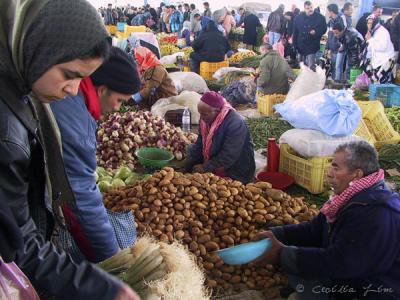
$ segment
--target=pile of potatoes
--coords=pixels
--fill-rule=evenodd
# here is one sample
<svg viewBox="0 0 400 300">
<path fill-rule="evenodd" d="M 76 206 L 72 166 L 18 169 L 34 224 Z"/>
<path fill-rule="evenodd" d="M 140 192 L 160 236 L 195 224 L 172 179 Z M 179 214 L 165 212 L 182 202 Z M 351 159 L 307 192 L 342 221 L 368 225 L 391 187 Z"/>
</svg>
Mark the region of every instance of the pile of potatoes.
<svg viewBox="0 0 400 300">
<path fill-rule="evenodd" d="M 148 233 L 165 242 L 171 242 L 175 239 L 181 240 L 187 245 L 191 252 L 195 254 L 207 273 L 208 283 L 209 288 L 222 288 L 226 291 L 232 289 L 242 290 L 247 289 L 267 289 L 276 285 L 285 284 L 287 278 L 278 272 L 273 266 L 227 266 L 212 251 L 244 243 L 249 242 L 259 229 L 287 224 L 294 224 L 309 220 L 318 214 L 316 207 L 305 203 L 302 198 L 293 198 L 279 190 L 272 189 L 270 184 L 265 182 L 250 183 L 245 185 L 238 181 L 229 181 L 210 173 L 202 174 L 183 174 L 167 167 L 156 173 L 146 181 L 140 182 L 132 187 L 111 191 L 104 195 L 105 206 L 112 211 L 120 211 L 131 209 L 134 213 L 136 220 L 138 233 Z"/>
</svg>

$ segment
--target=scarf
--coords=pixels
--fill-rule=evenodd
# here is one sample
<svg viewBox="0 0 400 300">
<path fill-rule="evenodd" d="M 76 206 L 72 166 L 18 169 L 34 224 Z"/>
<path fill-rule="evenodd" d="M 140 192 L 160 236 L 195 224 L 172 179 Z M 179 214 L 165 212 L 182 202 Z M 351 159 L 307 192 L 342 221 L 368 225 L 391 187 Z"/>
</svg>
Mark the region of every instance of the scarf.
<svg viewBox="0 0 400 300">
<path fill-rule="evenodd" d="M 320 210 L 326 217 L 329 224 L 331 224 L 335 222 L 338 212 L 357 194 L 375 185 L 384 179 L 384 171 L 385 170 L 381 169 L 376 172 L 362 178 L 354 181 L 339 195 L 335 195 L 328 200 Z"/>
<path fill-rule="evenodd" d="M 0 0 L 0 77 L 11 79 L 16 84 L 19 91 L 24 95 L 29 93 L 34 82 L 42 76 L 52 66 L 79 58 L 89 54 L 93 47 L 109 36 L 99 15 L 94 7 L 85 0 L 18 0 Z"/>
<path fill-rule="evenodd" d="M 210 154 L 212 146 L 213 140 L 213 138 L 216 132 L 223 122 L 225 118 L 230 111 L 235 109 L 227 102 L 226 102 L 224 106 L 222 108 L 220 112 L 214 121 L 210 126 L 203 121 L 200 122 L 200 128 L 203 144 L 203 155 L 204 161 L 208 161 L 210 158 Z"/>
<path fill-rule="evenodd" d="M 90 113 L 97 122 L 100 119 L 101 115 L 101 110 L 100 101 L 96 90 L 90 77 L 86 77 L 88 78 L 83 79 L 80 84 L 80 90 L 82 93 L 84 97 L 87 108 Z"/>
<path fill-rule="evenodd" d="M 143 75 L 146 70 L 152 67 L 156 66 L 161 65 L 160 61 L 158 60 L 156 56 L 152 51 L 145 47 L 140 46 L 135 49 L 135 57 L 137 62 L 140 69 L 140 74 Z"/>
</svg>

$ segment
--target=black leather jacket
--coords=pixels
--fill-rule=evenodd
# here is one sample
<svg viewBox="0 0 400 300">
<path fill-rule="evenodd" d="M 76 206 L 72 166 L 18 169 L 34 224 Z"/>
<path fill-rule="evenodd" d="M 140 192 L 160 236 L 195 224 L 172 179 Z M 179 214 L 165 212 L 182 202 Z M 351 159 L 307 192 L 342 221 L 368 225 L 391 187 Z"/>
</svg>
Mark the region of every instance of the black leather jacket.
<svg viewBox="0 0 400 300">
<path fill-rule="evenodd" d="M 37 290 L 60 299 L 114 299 L 121 284 L 110 276 L 89 263 L 83 263 L 77 266 L 64 252 L 60 252 L 49 242 L 45 240 L 51 233 L 47 228 L 46 224 L 51 224 L 52 216 L 46 207 L 45 198 L 45 166 L 43 150 L 38 133 L 39 122 L 34 116 L 31 104 L 28 97 L 24 102 L 22 95 L 13 89 L 13 85 L 0 78 L 0 195 L 8 204 L 18 225 L 21 229 L 24 240 L 24 248 L 17 253 L 16 263 L 27 276 Z"/>
<path fill-rule="evenodd" d="M 360 63 L 360 60 L 361 46 L 363 42 L 355 31 L 347 29 L 346 28 L 342 36 L 339 40 L 343 47 L 343 51 L 346 52 L 347 56 L 349 60 L 349 65 L 352 67 L 358 67 Z"/>
</svg>

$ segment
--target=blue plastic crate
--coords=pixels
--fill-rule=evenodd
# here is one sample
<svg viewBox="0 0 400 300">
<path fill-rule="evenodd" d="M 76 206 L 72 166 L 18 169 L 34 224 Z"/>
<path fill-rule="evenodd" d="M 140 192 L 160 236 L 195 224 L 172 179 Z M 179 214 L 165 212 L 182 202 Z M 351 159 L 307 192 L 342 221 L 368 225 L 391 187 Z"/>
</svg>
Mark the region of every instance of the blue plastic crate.
<svg viewBox="0 0 400 300">
<path fill-rule="evenodd" d="M 383 104 L 385 107 L 400 106 L 400 86 L 393 84 L 371 84 L 369 87 L 369 100 L 380 100 Z"/>
<path fill-rule="evenodd" d="M 125 28 L 125 26 L 128 24 L 124 22 L 119 22 L 118 21 L 117 26 L 118 31 L 123 32 L 124 32 Z"/>
</svg>

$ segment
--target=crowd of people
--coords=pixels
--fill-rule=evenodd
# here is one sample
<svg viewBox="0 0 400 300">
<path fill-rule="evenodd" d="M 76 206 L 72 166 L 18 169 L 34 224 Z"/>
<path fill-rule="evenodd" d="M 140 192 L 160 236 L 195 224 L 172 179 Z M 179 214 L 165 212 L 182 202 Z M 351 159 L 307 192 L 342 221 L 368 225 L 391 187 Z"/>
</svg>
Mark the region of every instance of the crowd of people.
<svg viewBox="0 0 400 300">
<path fill-rule="evenodd" d="M 345 3 L 341 9 L 335 2 L 327 6 L 327 21 L 318 8 L 314 7 L 311 1 L 305 1 L 303 11 L 293 5 L 290 11 L 285 11 L 285 7 L 281 5 L 269 15 L 264 42 L 269 44 L 290 62 L 295 63 L 302 61 L 308 66 L 312 67 L 319 63 L 319 59 L 323 56 L 330 62 L 328 73 L 336 81 L 340 82 L 349 80 L 351 68 L 362 68 L 366 73 L 371 81 L 377 83 L 384 83 L 393 82 L 395 75 L 396 65 L 399 61 L 400 22 L 399 11 L 394 10 L 391 18 L 383 23 L 382 16 L 382 7 L 374 6 L 373 11 L 365 14 L 355 23 L 353 5 L 349 2 Z M 106 24 L 116 24 L 116 22 L 125 22 L 132 25 L 145 25 L 158 32 L 175 33 L 185 41 L 186 46 L 203 44 L 204 37 L 200 37 L 202 33 L 210 34 L 210 30 L 220 34 L 224 39 L 218 38 L 220 45 L 206 49 L 196 49 L 192 63 L 194 70 L 198 70 L 199 58 L 200 53 L 211 62 L 222 60 L 225 55 L 229 55 L 230 47 L 224 47 L 233 27 L 244 27 L 243 42 L 248 49 L 254 49 L 257 42 L 257 28 L 262 26 L 259 19 L 253 11 L 241 7 L 237 11 L 224 8 L 213 12 L 208 2 L 203 2 L 203 12 L 196 8 L 196 4 L 166 5 L 162 2 L 157 9 L 148 6 L 138 8 L 128 6 L 124 8 L 112 8 L 111 4 L 106 8 L 101 8 L 100 12 Z M 326 48 L 324 52 L 320 52 L 321 40 L 327 34 Z M 216 26 L 207 26 L 211 21 Z M 220 47 L 217 53 L 211 52 Z M 203 40 L 194 42 L 197 39 Z"/>
</svg>

